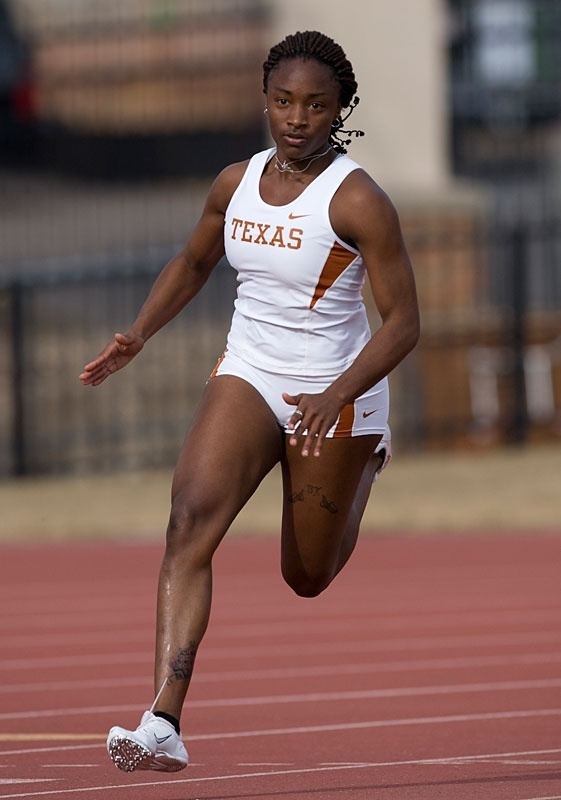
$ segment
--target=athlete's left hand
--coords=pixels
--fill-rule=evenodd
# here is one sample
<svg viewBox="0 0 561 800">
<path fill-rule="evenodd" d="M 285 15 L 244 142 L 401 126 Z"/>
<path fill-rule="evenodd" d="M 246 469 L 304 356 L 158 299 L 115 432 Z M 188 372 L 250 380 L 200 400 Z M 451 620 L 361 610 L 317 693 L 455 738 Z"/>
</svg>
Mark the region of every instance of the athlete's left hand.
<svg viewBox="0 0 561 800">
<path fill-rule="evenodd" d="M 323 443 L 328 432 L 337 420 L 341 410 L 341 404 L 327 390 L 318 394 L 307 394 L 303 393 L 295 395 L 283 393 L 282 397 L 287 404 L 296 406 L 298 410 L 292 414 L 288 423 L 287 429 L 291 435 L 288 442 L 292 446 L 297 446 L 299 442 L 303 440 L 301 455 L 306 458 L 312 451 L 315 457 L 320 455 Z"/>
</svg>

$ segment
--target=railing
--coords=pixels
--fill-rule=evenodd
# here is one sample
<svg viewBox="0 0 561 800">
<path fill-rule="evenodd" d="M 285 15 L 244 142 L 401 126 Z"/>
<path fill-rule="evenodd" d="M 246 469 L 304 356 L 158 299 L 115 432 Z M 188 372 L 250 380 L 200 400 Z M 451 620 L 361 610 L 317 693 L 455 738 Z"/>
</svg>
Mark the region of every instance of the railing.
<svg viewBox="0 0 561 800">
<path fill-rule="evenodd" d="M 148 343 L 137 362 L 96 389 L 82 387 L 77 378 L 83 364 L 97 354 L 115 330 L 127 328 L 155 278 L 152 269 L 13 281 L 0 292 L 0 475 L 101 471 L 172 464 L 207 377 L 223 348 L 235 293 L 234 271 L 221 263 L 192 305 Z M 419 346 L 392 375 L 392 427 L 400 449 L 489 445 L 498 442 L 523 442 L 537 438 L 553 439 L 561 434 L 561 224 L 511 230 L 457 229 L 438 236 L 425 231 L 409 237 L 409 246 L 415 265 L 422 311 L 423 331 Z"/>
<path fill-rule="evenodd" d="M 234 293 L 234 272 L 226 265 L 220 264 L 190 308 L 149 343 L 133 365 L 97 389 L 84 388 L 77 379 L 83 365 L 100 351 L 115 331 L 127 328 L 147 293 L 155 275 L 149 271 L 43 279 L 12 282 L 0 292 L 0 328 L 4 333 L 0 365 L 0 474 L 86 472 L 172 463 L 187 423 L 210 370 L 223 349 Z"/>
</svg>

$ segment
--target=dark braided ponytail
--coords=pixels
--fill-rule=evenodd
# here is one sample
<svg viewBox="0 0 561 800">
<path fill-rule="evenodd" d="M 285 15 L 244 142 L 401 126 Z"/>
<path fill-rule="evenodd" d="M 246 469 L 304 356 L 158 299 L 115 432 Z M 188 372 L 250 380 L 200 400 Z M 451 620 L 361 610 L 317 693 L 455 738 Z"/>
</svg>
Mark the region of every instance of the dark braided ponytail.
<svg viewBox="0 0 561 800">
<path fill-rule="evenodd" d="M 343 109 L 349 109 L 345 116 L 339 115 L 332 125 L 332 132 L 329 137 L 329 142 L 336 152 L 346 153 L 346 146 L 350 144 L 352 136 L 359 137 L 365 134 L 360 130 L 347 130 L 343 128 L 344 123 L 359 102 L 359 97 L 355 95 L 357 89 L 357 85 L 352 66 L 341 47 L 332 39 L 318 31 L 305 31 L 289 35 L 278 44 L 272 47 L 263 66 L 263 91 L 267 93 L 269 74 L 278 66 L 281 61 L 294 58 L 314 59 L 330 67 L 340 87 L 340 102 Z"/>
</svg>

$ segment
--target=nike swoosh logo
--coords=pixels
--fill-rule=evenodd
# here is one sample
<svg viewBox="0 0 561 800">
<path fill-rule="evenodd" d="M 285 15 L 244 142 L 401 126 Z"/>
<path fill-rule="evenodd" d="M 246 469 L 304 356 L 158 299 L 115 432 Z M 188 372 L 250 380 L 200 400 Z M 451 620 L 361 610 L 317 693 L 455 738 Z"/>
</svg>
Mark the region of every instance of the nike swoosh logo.
<svg viewBox="0 0 561 800">
<path fill-rule="evenodd" d="M 362 418 L 366 418 L 377 411 L 377 409 L 367 412 L 365 411 L 364 410 L 362 416 L 364 417 Z"/>
<path fill-rule="evenodd" d="M 292 220 L 305 217 L 311 216 L 311 214 L 297 214 L 289 213 L 288 217 Z"/>
<path fill-rule="evenodd" d="M 155 733 L 154 735 L 155 739 L 158 744 L 161 744 L 168 740 L 172 735 L 172 734 L 162 737 L 158 737 Z"/>
</svg>

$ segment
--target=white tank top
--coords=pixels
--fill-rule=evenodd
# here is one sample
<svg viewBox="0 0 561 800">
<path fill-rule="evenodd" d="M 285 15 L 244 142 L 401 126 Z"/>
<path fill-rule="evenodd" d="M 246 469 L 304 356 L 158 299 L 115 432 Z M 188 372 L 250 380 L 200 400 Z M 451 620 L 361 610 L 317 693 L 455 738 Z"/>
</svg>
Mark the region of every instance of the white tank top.
<svg viewBox="0 0 561 800">
<path fill-rule="evenodd" d="M 331 375 L 345 370 L 368 341 L 371 335 L 362 296 L 365 269 L 359 251 L 342 241 L 333 230 L 329 218 L 329 208 L 332 197 L 348 174 L 360 167 L 348 157 L 340 155 L 289 204 L 275 207 L 263 201 L 259 191 L 260 179 L 267 163 L 276 151 L 272 148 L 253 156 L 238 187 L 232 197 L 225 214 L 225 251 L 228 261 L 238 274 L 238 288 L 231 328 L 226 348 L 257 367 L 280 374 Z"/>
</svg>

